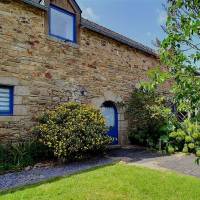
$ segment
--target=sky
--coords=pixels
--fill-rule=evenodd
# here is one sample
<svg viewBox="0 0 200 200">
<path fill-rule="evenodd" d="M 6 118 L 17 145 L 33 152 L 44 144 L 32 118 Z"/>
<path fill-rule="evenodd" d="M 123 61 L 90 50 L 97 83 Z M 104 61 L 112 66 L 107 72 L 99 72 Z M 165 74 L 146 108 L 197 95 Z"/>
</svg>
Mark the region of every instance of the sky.
<svg viewBox="0 0 200 200">
<path fill-rule="evenodd" d="M 163 4 L 166 4 L 166 0 L 77 0 L 77 2 L 83 11 L 82 16 L 103 26 L 130 38 L 154 49 L 156 48 L 153 42 L 157 38 L 161 40 L 165 37 L 165 34 L 161 27 L 161 25 L 165 23 L 166 17 L 166 13 Z"/>
</svg>

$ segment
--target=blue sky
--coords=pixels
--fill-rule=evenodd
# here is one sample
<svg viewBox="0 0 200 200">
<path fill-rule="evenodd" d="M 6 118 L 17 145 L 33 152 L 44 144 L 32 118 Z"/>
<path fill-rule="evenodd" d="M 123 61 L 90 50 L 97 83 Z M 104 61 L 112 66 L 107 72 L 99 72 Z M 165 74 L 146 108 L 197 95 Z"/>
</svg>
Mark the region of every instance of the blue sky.
<svg viewBox="0 0 200 200">
<path fill-rule="evenodd" d="M 122 34 L 143 44 L 155 49 L 155 47 L 152 43 L 156 38 L 163 39 L 165 36 L 160 24 L 164 24 L 166 19 L 166 14 L 163 8 L 162 4 L 166 4 L 166 0 L 77 0 L 77 2 L 81 8 L 83 12 L 83 17 L 95 22 L 108 28 L 112 30 Z"/>
</svg>

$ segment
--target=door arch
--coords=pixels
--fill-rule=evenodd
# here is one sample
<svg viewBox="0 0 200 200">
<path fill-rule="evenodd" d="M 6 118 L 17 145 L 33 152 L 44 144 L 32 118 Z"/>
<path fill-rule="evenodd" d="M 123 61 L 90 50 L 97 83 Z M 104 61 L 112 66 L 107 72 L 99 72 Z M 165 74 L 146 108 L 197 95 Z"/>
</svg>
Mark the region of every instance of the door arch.
<svg viewBox="0 0 200 200">
<path fill-rule="evenodd" d="M 113 143 L 114 145 L 118 144 L 118 114 L 117 109 L 115 105 L 112 101 L 107 101 L 102 104 L 101 109 L 102 114 L 104 117 L 106 121 L 106 125 L 108 129 L 109 129 L 107 134 L 114 139 Z"/>
</svg>

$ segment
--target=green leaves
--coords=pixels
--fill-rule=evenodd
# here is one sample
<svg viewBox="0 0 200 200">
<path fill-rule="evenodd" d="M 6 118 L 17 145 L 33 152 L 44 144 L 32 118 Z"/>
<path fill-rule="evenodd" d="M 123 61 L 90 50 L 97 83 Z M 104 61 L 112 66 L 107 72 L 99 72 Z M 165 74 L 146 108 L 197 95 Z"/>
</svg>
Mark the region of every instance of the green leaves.
<svg viewBox="0 0 200 200">
<path fill-rule="evenodd" d="M 171 140 L 174 140 L 169 148 L 170 152 L 178 150 L 182 150 L 186 152 L 190 151 L 195 152 L 197 147 L 200 147 L 199 134 L 199 130 L 193 133 L 192 127 L 196 125 L 191 123 L 194 121 L 199 121 L 200 117 L 200 77 L 197 77 L 197 71 L 200 67 L 200 0 L 169 0 L 167 8 L 168 14 L 166 25 L 166 29 L 167 37 L 162 41 L 160 49 L 160 58 L 166 70 L 160 68 L 156 68 L 148 72 L 148 82 L 142 82 L 140 88 L 142 91 L 154 96 L 154 102 L 156 103 L 145 106 L 153 118 L 158 120 L 160 115 L 161 117 L 172 124 L 175 130 L 170 135 Z M 165 104 L 167 99 L 159 92 L 161 87 L 167 80 L 171 82 L 170 92 L 171 94 L 171 101 L 176 107 L 177 112 L 187 113 L 188 118 L 190 118 L 189 122 L 182 123 L 175 119 L 171 109 L 167 108 Z M 184 146 L 185 140 L 189 143 Z M 189 128 L 184 127 L 188 124 Z M 158 98 L 155 98 L 156 94 Z M 185 138 L 186 136 L 191 136 L 189 137 Z"/>
<path fill-rule="evenodd" d="M 168 7 L 167 6 L 168 12 L 168 19 L 166 24 L 166 28 L 167 36 L 163 41 L 161 45 L 161 54 L 165 55 L 161 56 L 162 62 L 173 68 L 187 67 L 199 67 L 193 62 L 197 62 L 199 60 L 200 42 L 200 0 L 169 0 Z"/>
<path fill-rule="evenodd" d="M 169 141 L 169 145 L 174 147 L 177 151 L 181 151 L 185 153 L 195 153 L 200 156 L 199 152 L 200 144 L 200 124 L 197 122 L 192 122 L 191 120 L 187 119 L 184 122 L 180 123 L 180 128 L 177 129 L 169 134 L 170 139 Z"/>
<path fill-rule="evenodd" d="M 183 0 L 177 0 L 177 3 L 176 4 L 178 8 L 181 8 L 182 7 L 184 3 Z"/>
<path fill-rule="evenodd" d="M 77 103 L 70 102 L 59 106 L 54 110 L 46 112 L 39 118 L 39 125 L 35 128 L 41 139 L 44 144 L 53 149 L 55 156 L 64 160 L 70 160 L 81 159 L 91 153 L 99 152 L 104 150 L 106 146 L 112 142 L 111 138 L 106 135 L 107 130 L 105 126 L 105 121 L 99 110 L 96 109 L 88 105 L 84 105 Z"/>
<path fill-rule="evenodd" d="M 194 113 L 196 109 L 200 107 L 200 78 L 196 78 L 196 73 L 200 58 L 200 0 L 170 0 L 168 6 L 168 14 L 169 16 L 166 24 L 167 36 L 162 42 L 160 51 L 161 57 L 162 62 L 168 66 L 171 78 L 174 81 L 171 90 L 173 94 L 173 101 L 176 105 L 179 111 Z"/>
<path fill-rule="evenodd" d="M 11 170 L 17 170 L 25 168 L 23 167 L 31 166 L 39 162 L 46 160 L 52 159 L 53 155 L 51 149 L 48 148 L 38 141 L 32 138 L 28 140 L 24 141 L 22 138 L 18 138 L 20 139 L 14 143 L 10 142 L 1 146 L 0 144 L 0 175 L 1 173 L 1 169 L 2 171 Z"/>
<path fill-rule="evenodd" d="M 166 71 L 163 70 L 159 67 L 155 67 L 157 68 L 154 68 L 148 71 L 147 76 L 148 74 L 149 81 L 145 82 L 141 82 L 140 85 L 140 89 L 145 91 L 148 92 L 153 92 L 157 89 L 160 84 L 162 84 L 169 79 L 170 79 L 170 74 Z"/>
</svg>

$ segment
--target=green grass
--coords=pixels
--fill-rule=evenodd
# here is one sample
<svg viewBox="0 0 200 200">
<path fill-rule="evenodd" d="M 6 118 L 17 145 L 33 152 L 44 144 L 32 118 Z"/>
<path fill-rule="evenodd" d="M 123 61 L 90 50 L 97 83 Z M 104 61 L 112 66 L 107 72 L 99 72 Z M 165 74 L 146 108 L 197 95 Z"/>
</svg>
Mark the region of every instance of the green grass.
<svg viewBox="0 0 200 200">
<path fill-rule="evenodd" d="M 122 164 L 116 164 L 83 172 L 72 176 L 66 177 L 37 185 L 30 186 L 13 191 L 8 192 L 0 195 L 0 200 L 200 200 L 200 180 L 196 178 L 182 175 L 171 172 L 163 172 Z"/>
</svg>

